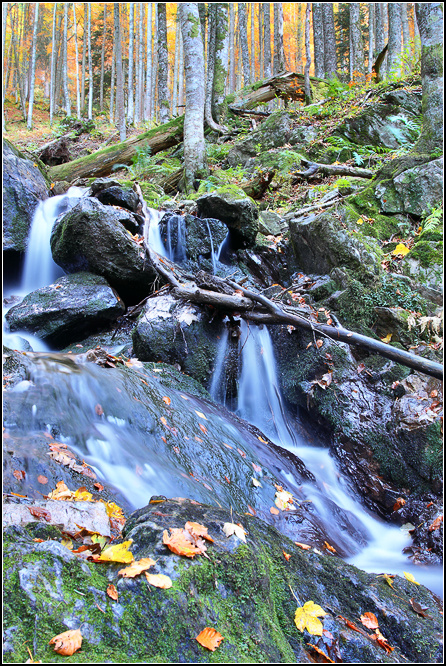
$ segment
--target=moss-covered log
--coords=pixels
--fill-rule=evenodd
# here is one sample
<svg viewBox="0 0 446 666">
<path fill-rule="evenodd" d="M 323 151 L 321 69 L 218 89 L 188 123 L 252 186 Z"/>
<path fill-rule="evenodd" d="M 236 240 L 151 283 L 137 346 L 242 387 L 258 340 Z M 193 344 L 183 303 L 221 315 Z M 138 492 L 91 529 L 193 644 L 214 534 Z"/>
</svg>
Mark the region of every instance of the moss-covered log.
<svg viewBox="0 0 446 666">
<path fill-rule="evenodd" d="M 88 156 L 79 158 L 71 162 L 53 167 L 49 169 L 49 175 L 52 181 L 65 181 L 72 182 L 78 178 L 108 176 L 116 164 L 130 164 L 139 150 L 150 148 L 151 154 L 170 148 L 183 140 L 183 133 L 184 115 L 173 120 L 158 127 L 114 145 L 95 152 Z"/>
</svg>

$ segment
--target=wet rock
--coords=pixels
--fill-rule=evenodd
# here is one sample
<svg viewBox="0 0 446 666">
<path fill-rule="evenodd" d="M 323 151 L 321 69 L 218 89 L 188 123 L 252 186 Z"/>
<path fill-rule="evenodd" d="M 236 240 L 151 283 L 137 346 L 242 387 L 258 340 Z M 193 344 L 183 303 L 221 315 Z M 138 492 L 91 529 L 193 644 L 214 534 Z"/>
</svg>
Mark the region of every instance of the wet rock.
<svg viewBox="0 0 446 666">
<path fill-rule="evenodd" d="M 271 211 L 261 211 L 259 214 L 259 232 L 264 235 L 272 235 L 276 236 L 281 234 L 281 216 Z"/>
<path fill-rule="evenodd" d="M 51 247 L 54 260 L 68 273 L 87 271 L 105 277 L 111 286 L 115 288 L 128 305 L 137 303 L 150 292 L 156 273 L 146 260 L 145 253 L 140 245 L 133 240 L 121 223 L 121 214 L 111 207 L 102 204 L 94 198 L 83 198 L 70 211 L 56 220 L 51 237 Z"/>
<path fill-rule="evenodd" d="M 425 211 L 429 211 L 432 206 L 436 206 L 443 198 L 443 157 L 406 170 L 391 180 L 383 180 L 375 186 L 375 195 L 379 203 L 381 211 L 388 213 L 407 213 L 419 216 Z"/>
<path fill-rule="evenodd" d="M 125 311 L 124 303 L 104 278 L 85 272 L 61 277 L 58 282 L 28 294 L 19 305 L 14 306 L 8 311 L 6 318 L 11 331 L 25 330 L 57 346 L 63 346 L 77 339 L 92 329 L 102 326 L 112 321 Z"/>
<path fill-rule="evenodd" d="M 98 200 L 105 205 L 110 205 L 122 207 L 134 213 L 138 212 L 140 204 L 139 198 L 136 192 L 131 189 L 124 189 L 119 186 L 112 186 L 105 189 L 102 189 L 98 192 L 95 195 Z"/>
<path fill-rule="evenodd" d="M 122 186 L 119 182 L 112 179 L 103 177 L 97 179 L 90 185 L 90 189 L 89 196 L 96 197 L 96 195 L 105 190 L 116 187 L 120 188 Z"/>
<path fill-rule="evenodd" d="M 37 166 L 29 159 L 25 157 L 7 140 L 3 138 L 3 246 L 5 250 L 24 252 L 29 230 L 35 210 L 39 202 L 45 200 L 48 196 L 48 187 L 42 174 Z"/>
<path fill-rule="evenodd" d="M 258 231 L 258 210 L 253 200 L 249 197 L 240 189 L 234 186 L 228 186 L 217 189 L 215 192 L 203 195 L 197 200 L 197 208 L 199 217 L 204 218 L 215 218 L 225 223 L 231 232 L 231 240 L 235 247 L 249 247 L 253 245 Z"/>
<path fill-rule="evenodd" d="M 3 504 L 2 523 L 4 528 L 10 525 L 19 525 L 23 526 L 33 522 L 45 522 L 61 526 L 62 530 L 76 533 L 79 529 L 79 525 L 92 532 L 97 532 L 104 536 L 111 536 L 110 521 L 106 511 L 105 503 L 98 502 L 47 500 L 46 501 L 28 502 L 24 504 Z M 39 509 L 46 516 L 39 517 Z M 35 510 L 33 515 L 29 509 Z"/>
<path fill-rule="evenodd" d="M 343 663 L 415 662 L 442 662 L 441 639 L 442 619 L 436 599 L 424 586 L 418 586 L 398 576 L 393 579 L 393 591 L 382 578 L 367 574 L 329 554 L 324 555 L 313 550 L 304 551 L 258 518 L 186 500 L 168 500 L 157 505 L 150 505 L 132 514 L 126 526 L 126 538 L 134 539 L 131 549 L 136 559 L 149 556 L 157 562 L 149 572 L 167 574 L 173 582 L 170 591 L 149 587 L 144 575 L 127 579 L 117 575 L 123 564 L 107 563 L 100 565 L 82 561 L 60 544 L 61 534 L 53 531 L 45 543 L 34 543 L 35 528 L 7 528 L 4 539 L 5 594 L 4 626 L 8 640 L 5 656 L 6 662 L 15 656 L 23 661 L 28 655 L 25 644 L 32 643 L 34 652 L 46 662 L 54 658 L 49 639 L 60 631 L 81 627 L 84 640 L 83 650 L 94 649 L 95 660 L 119 662 L 123 659 L 196 663 L 208 662 L 209 653 L 194 639 L 203 627 L 215 627 L 225 638 L 217 649 L 219 659 L 231 664 L 245 661 L 247 650 L 251 661 L 262 663 L 311 663 L 315 653 L 310 644 L 320 645 L 324 652 L 334 650 Z M 210 560 L 200 556 L 193 559 L 179 557 L 162 544 L 163 530 L 175 527 L 180 528 L 188 521 L 206 525 L 213 542 L 206 542 Z M 311 599 L 328 613 L 322 618 L 323 626 L 330 634 L 327 646 L 314 635 L 297 630 L 294 621 L 295 609 Z M 366 611 L 376 613 L 381 632 L 393 649 L 388 653 L 374 641 L 348 628 L 340 616 L 359 626 L 359 617 Z M 246 531 L 246 545 L 234 536 L 227 538 L 222 529 L 225 522 L 240 522 Z M 427 618 L 413 612 L 407 600 L 414 596 L 417 602 L 426 608 Z M 116 602 L 104 593 L 110 582 L 116 586 L 119 596 Z M 287 562 L 283 556 L 284 551 L 291 556 Z M 64 609 L 62 616 L 58 608 L 62 602 Z"/>
</svg>

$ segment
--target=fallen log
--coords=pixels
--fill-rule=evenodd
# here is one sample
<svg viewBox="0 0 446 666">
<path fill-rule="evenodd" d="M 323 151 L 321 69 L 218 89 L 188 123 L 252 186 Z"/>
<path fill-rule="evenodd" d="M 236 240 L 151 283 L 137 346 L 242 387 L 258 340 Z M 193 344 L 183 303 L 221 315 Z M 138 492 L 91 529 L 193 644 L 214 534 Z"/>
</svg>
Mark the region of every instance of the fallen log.
<svg viewBox="0 0 446 666">
<path fill-rule="evenodd" d="M 375 174 L 372 170 L 353 167 L 346 165 L 337 165 L 329 164 L 327 165 L 309 161 L 303 159 L 301 163 L 309 165 L 306 171 L 295 171 L 291 174 L 294 177 L 293 184 L 297 183 L 299 178 L 310 178 L 316 174 L 321 172 L 327 175 L 343 175 L 371 179 Z"/>
<path fill-rule="evenodd" d="M 263 171 L 256 174 L 255 177 L 250 180 L 240 184 L 240 188 L 249 196 L 254 199 L 260 199 L 264 195 L 274 176 L 275 171 Z M 172 194 L 179 190 L 178 189 L 183 175 L 183 169 L 179 169 L 169 175 L 162 180 L 158 182 L 166 194 Z"/>
<path fill-rule="evenodd" d="M 183 132 L 184 116 L 181 116 L 158 127 L 114 145 L 97 151 L 89 155 L 58 166 L 51 167 L 48 172 L 49 178 L 53 181 L 59 181 L 64 180 L 70 182 L 80 178 L 107 176 L 112 172 L 114 166 L 120 164 L 129 165 L 140 150 L 149 148 L 151 155 L 180 143 L 183 139 Z"/>
</svg>

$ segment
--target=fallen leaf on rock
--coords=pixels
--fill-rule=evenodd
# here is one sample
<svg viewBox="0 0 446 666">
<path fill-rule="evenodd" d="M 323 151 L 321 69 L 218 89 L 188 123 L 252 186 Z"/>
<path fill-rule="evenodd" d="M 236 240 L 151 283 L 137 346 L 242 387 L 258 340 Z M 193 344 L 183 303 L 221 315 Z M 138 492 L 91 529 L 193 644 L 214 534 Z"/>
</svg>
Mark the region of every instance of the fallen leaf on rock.
<svg viewBox="0 0 446 666">
<path fill-rule="evenodd" d="M 51 513 L 47 510 L 43 508 L 37 507 L 28 507 L 29 511 L 34 517 L 38 518 L 42 518 L 48 522 L 52 521 L 51 520 Z"/>
<path fill-rule="evenodd" d="M 408 247 L 401 243 L 400 242 L 392 252 L 391 254 L 395 256 L 400 255 L 404 256 L 410 252 L 410 250 Z"/>
<path fill-rule="evenodd" d="M 278 491 L 275 495 L 275 503 L 278 508 L 284 511 L 289 510 L 290 506 L 293 502 L 293 495 L 286 491 Z"/>
<path fill-rule="evenodd" d="M 318 339 L 318 341 L 317 339 L 315 343 L 318 349 L 319 348 L 322 346 L 323 342 L 322 340 Z"/>
<path fill-rule="evenodd" d="M 196 410 L 194 410 L 195 412 L 199 417 L 204 419 L 207 420 L 206 416 L 203 413 Z"/>
<path fill-rule="evenodd" d="M 162 398 L 164 402 L 168 405 L 172 404 L 171 403 L 171 399 L 169 397 L 165 396 Z"/>
<path fill-rule="evenodd" d="M 172 587 L 172 580 L 167 576 L 163 574 L 152 574 L 146 573 L 145 575 L 149 584 L 162 589 L 168 589 Z"/>
<path fill-rule="evenodd" d="M 315 645 L 308 643 L 308 647 L 312 648 L 319 656 L 318 662 L 321 663 L 337 663 L 327 656 L 325 652 Z"/>
<path fill-rule="evenodd" d="M 353 622 L 344 617 L 339 615 L 337 618 L 343 621 L 346 625 L 346 626 L 355 631 L 364 635 L 369 635 L 361 629 L 356 626 Z"/>
<path fill-rule="evenodd" d="M 199 426 L 200 430 L 205 434 L 207 433 L 207 429 L 204 425 L 200 423 Z"/>
<path fill-rule="evenodd" d="M 382 341 L 386 343 L 389 343 L 391 341 L 392 337 L 392 333 L 390 333 L 385 336 L 386 337 L 381 338 Z"/>
<path fill-rule="evenodd" d="M 194 556 L 203 552 L 201 548 L 187 538 L 187 533 L 181 528 L 170 528 L 170 536 L 168 530 L 164 530 L 163 535 L 163 544 L 167 546 L 170 550 L 176 554 L 191 558 L 196 557 Z"/>
<path fill-rule="evenodd" d="M 258 436 L 259 441 L 261 441 L 263 443 L 267 444 L 267 441 L 265 440 L 260 436 Z"/>
<path fill-rule="evenodd" d="M 311 546 L 299 542 L 295 542 L 296 545 L 305 550 L 310 550 L 311 548 Z"/>
<path fill-rule="evenodd" d="M 113 584 L 109 584 L 106 590 L 107 595 L 112 599 L 116 601 L 118 600 L 118 592 L 116 588 Z"/>
<path fill-rule="evenodd" d="M 388 585 L 393 589 L 393 580 L 394 576 L 391 576 L 387 574 L 382 574 L 382 576 Z"/>
<path fill-rule="evenodd" d="M 262 470 L 261 466 L 258 465 L 252 462 L 252 464 L 254 471 L 259 472 L 259 474 Z"/>
<path fill-rule="evenodd" d="M 322 636 L 323 627 L 322 623 L 318 618 L 326 615 L 327 613 L 318 605 L 311 601 L 307 601 L 304 606 L 296 609 L 294 621 L 298 629 L 302 632 L 306 629 L 310 634 L 315 635 Z"/>
<path fill-rule="evenodd" d="M 149 557 L 150 558 L 142 558 L 141 560 L 135 561 L 130 566 L 120 570 L 120 571 L 117 573 L 125 578 L 133 578 L 145 571 L 156 564 L 155 560 Z"/>
<path fill-rule="evenodd" d="M 185 529 L 190 533 L 193 538 L 197 537 L 201 537 L 211 542 L 215 541 L 208 534 L 208 528 L 198 523 L 190 521 L 185 523 Z"/>
<path fill-rule="evenodd" d="M 438 529 L 443 521 L 443 515 L 441 515 L 436 518 L 429 527 L 428 529 L 430 532 L 435 530 Z"/>
<path fill-rule="evenodd" d="M 272 513 L 274 515 L 278 515 L 280 513 L 279 509 L 278 509 L 275 507 L 271 507 L 270 509 L 270 513 Z"/>
<path fill-rule="evenodd" d="M 287 562 L 291 558 L 291 554 L 289 554 L 284 551 L 282 551 L 284 556 Z"/>
<path fill-rule="evenodd" d="M 393 511 L 397 511 L 403 506 L 406 504 L 406 500 L 402 499 L 404 498 L 398 497 L 393 507 Z"/>
<path fill-rule="evenodd" d="M 419 615 L 426 618 L 430 618 L 431 616 L 426 613 L 427 607 L 423 607 L 417 602 L 412 598 L 411 598 L 409 602 L 413 610 Z"/>
<path fill-rule="evenodd" d="M 218 632 L 213 628 L 206 627 L 195 639 L 204 647 L 212 651 L 214 651 L 220 644 L 224 637 Z"/>
<path fill-rule="evenodd" d="M 73 499 L 75 501 L 94 501 L 93 495 L 89 492 L 87 490 L 85 487 L 81 487 L 74 492 Z"/>
<path fill-rule="evenodd" d="M 37 481 L 43 485 L 48 483 L 48 478 L 42 475 L 40 475 L 37 477 Z"/>
<path fill-rule="evenodd" d="M 104 413 L 102 406 L 100 404 L 96 404 L 95 409 L 96 414 L 99 416 L 103 415 Z"/>
<path fill-rule="evenodd" d="M 54 644 L 54 650 L 55 652 L 64 656 L 70 656 L 80 649 L 82 644 L 82 636 L 80 630 L 69 630 L 54 637 L 49 641 L 49 645 Z"/>
<path fill-rule="evenodd" d="M 116 545 L 107 547 L 101 554 L 98 559 L 98 561 L 105 561 L 126 563 L 130 563 L 134 561 L 134 557 L 132 553 L 128 550 L 132 543 L 132 539 L 124 542 Z"/>
<path fill-rule="evenodd" d="M 14 470 L 13 473 L 14 477 L 18 480 L 22 480 L 25 478 L 26 474 L 24 470 Z"/>
<path fill-rule="evenodd" d="M 403 572 L 404 576 L 408 581 L 412 582 L 417 585 L 419 585 L 421 584 L 417 582 L 414 577 L 411 573 Z"/>
<path fill-rule="evenodd" d="M 255 478 L 253 477 L 251 477 L 252 483 L 254 487 L 262 487 L 261 483 Z"/>
<path fill-rule="evenodd" d="M 335 553 L 337 552 L 335 548 L 332 546 L 326 541 L 324 541 L 324 548 L 325 548 L 331 552 Z"/>
<path fill-rule="evenodd" d="M 376 617 L 373 613 L 369 612 L 367 612 L 362 615 L 361 614 L 360 620 L 363 625 L 370 629 L 375 629 L 379 627 L 379 623 Z"/>
<path fill-rule="evenodd" d="M 237 536 L 241 540 L 246 543 L 246 539 L 245 535 L 246 533 L 243 527 L 239 525 L 232 523 L 225 523 L 223 526 L 223 531 L 228 538 L 233 535 Z"/>
<path fill-rule="evenodd" d="M 163 425 L 167 426 L 167 421 L 165 417 L 163 416 L 159 418 L 161 419 L 160 420 L 163 424 Z"/>
<path fill-rule="evenodd" d="M 237 449 L 238 453 L 244 458 L 246 458 L 246 453 L 242 450 L 238 448 Z"/>
<path fill-rule="evenodd" d="M 104 486 L 98 482 L 96 483 L 94 483 L 94 487 L 100 492 L 104 490 Z"/>
<path fill-rule="evenodd" d="M 374 634 L 369 637 L 376 641 L 383 649 L 384 649 L 389 653 L 393 651 L 395 649 L 391 646 L 390 646 L 387 640 L 381 633 L 379 629 L 376 629 Z"/>
</svg>

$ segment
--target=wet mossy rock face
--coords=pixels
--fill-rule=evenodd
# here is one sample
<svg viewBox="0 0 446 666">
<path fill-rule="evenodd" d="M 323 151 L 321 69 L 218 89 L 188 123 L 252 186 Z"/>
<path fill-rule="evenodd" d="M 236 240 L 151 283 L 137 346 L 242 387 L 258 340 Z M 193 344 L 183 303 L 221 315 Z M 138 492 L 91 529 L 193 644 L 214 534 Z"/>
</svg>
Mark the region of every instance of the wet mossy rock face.
<svg viewBox="0 0 446 666">
<path fill-rule="evenodd" d="M 6 317 L 11 331 L 24 330 L 34 334 L 59 348 L 81 338 L 88 332 L 105 326 L 124 313 L 125 309 L 123 301 L 104 278 L 87 272 L 62 276 L 57 283 L 39 289 L 27 295 L 20 304 L 12 307 L 8 312 Z"/>
<path fill-rule="evenodd" d="M 70 211 L 57 219 L 51 235 L 51 248 L 54 261 L 68 273 L 88 271 L 106 278 L 110 285 L 116 289 L 127 305 L 136 303 L 150 293 L 156 274 L 146 259 L 144 250 L 136 243 L 120 221 L 120 214 L 113 207 L 103 205 L 95 198 L 83 198 Z"/>
<path fill-rule="evenodd" d="M 39 202 L 48 198 L 48 186 L 38 166 L 19 152 L 9 141 L 3 138 L 3 250 L 12 250 L 22 252 L 26 251 L 26 243 L 34 212 Z"/>
<path fill-rule="evenodd" d="M 225 223 L 231 232 L 231 242 L 234 248 L 252 247 L 255 243 L 255 239 L 259 229 L 258 222 L 258 210 L 256 205 L 252 199 L 245 194 L 243 190 L 233 185 L 229 185 L 218 189 L 211 193 L 203 195 L 197 199 L 197 206 L 198 216 L 202 218 L 215 218 Z"/>
<path fill-rule="evenodd" d="M 318 639 L 308 633 L 298 631 L 294 623 L 295 609 L 311 599 L 326 611 L 322 626 L 337 640 L 343 662 L 364 663 L 441 662 L 440 634 L 443 621 L 431 591 L 396 576 L 391 589 L 382 577 L 365 573 L 331 555 L 301 550 L 291 541 L 257 518 L 183 500 L 169 500 L 157 505 L 149 505 L 131 515 L 125 528 L 125 538 L 134 540 L 131 546 L 135 559 L 151 556 L 157 562 L 150 572 L 167 574 L 174 584 L 167 590 L 150 587 L 143 574 L 133 579 L 122 578 L 117 572 L 125 565 L 109 563 L 95 564 L 80 560 L 60 543 L 62 536 L 55 527 L 35 526 L 7 528 L 4 539 L 4 621 L 5 635 L 4 658 L 7 663 L 24 663 L 27 644 L 44 663 L 66 661 L 66 657 L 55 654 L 48 642 L 55 634 L 80 627 L 83 638 L 82 650 L 74 655 L 77 663 L 131 662 L 160 663 L 312 663 L 312 647 Z M 214 543 L 206 542 L 209 559 L 198 556 L 193 560 L 173 554 L 162 544 L 163 530 L 183 526 L 187 520 L 206 525 Z M 339 615 L 359 625 L 359 616 L 372 611 L 377 617 L 381 631 L 395 651 L 387 653 L 374 642 L 345 626 Z M 214 627 L 225 638 L 214 653 L 202 647 L 194 638 L 206 627 Z M 240 522 L 246 531 L 246 544 L 233 535 L 227 538 L 223 531 L 224 522 Z M 430 617 L 423 618 L 414 613 L 408 602 L 414 595 Z M 115 602 L 106 595 L 110 582 L 117 587 L 119 597 Z M 46 539 L 40 544 L 32 540 L 37 536 Z M 292 556 L 286 562 L 283 551 Z"/>
</svg>

